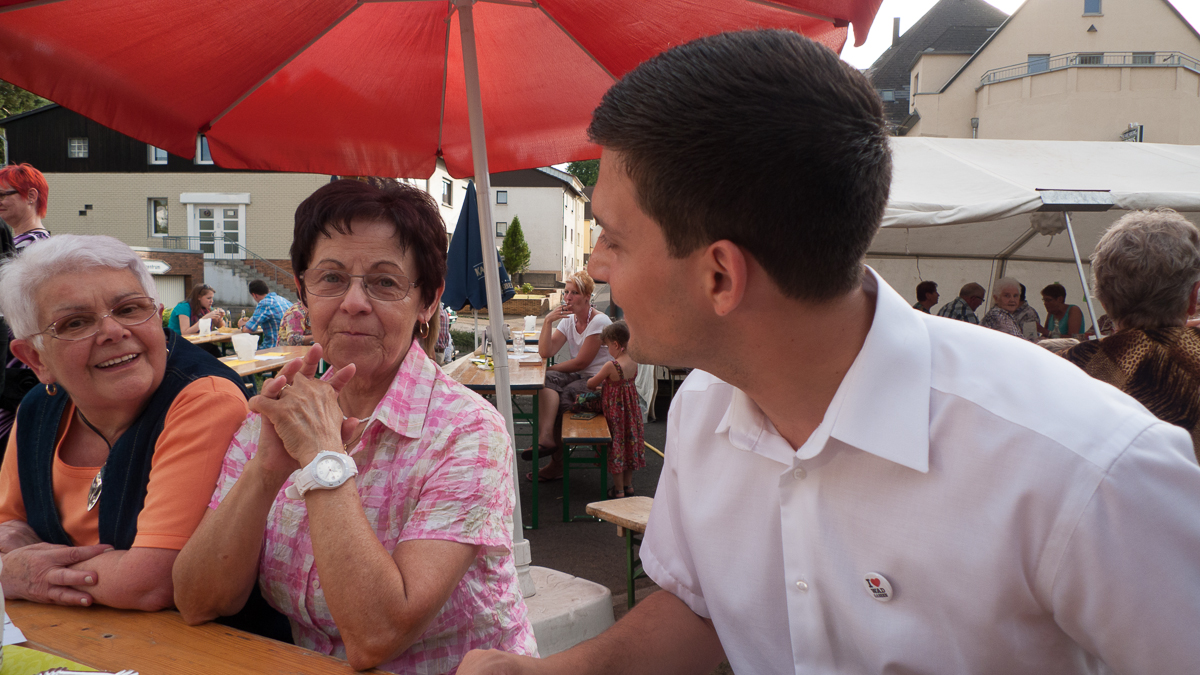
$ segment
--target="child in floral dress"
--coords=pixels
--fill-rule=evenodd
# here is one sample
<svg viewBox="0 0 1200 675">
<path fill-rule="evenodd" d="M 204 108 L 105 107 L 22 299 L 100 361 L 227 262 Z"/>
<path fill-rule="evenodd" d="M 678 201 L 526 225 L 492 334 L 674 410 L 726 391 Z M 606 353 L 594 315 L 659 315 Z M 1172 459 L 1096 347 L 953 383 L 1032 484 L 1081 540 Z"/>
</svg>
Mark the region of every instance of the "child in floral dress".
<svg viewBox="0 0 1200 675">
<path fill-rule="evenodd" d="M 608 348 L 609 354 L 615 358 L 603 366 L 600 371 L 586 383 L 590 390 L 601 389 L 602 408 L 610 430 L 612 440 L 609 452 L 609 470 L 613 477 L 613 484 L 609 491 L 610 499 L 635 495 L 632 479 L 633 470 L 645 467 L 644 448 L 644 429 L 635 382 L 638 366 L 626 352 L 629 339 L 629 330 L 625 321 L 617 321 L 606 327 L 600 335 L 601 345 Z"/>
</svg>

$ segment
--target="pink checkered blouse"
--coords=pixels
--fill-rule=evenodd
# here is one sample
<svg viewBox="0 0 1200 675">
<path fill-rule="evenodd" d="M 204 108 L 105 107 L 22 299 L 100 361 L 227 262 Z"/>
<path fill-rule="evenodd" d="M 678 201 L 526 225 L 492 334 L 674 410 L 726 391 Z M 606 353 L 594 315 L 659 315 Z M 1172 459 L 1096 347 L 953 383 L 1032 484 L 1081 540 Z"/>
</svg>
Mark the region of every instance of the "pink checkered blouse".
<svg viewBox="0 0 1200 675">
<path fill-rule="evenodd" d="M 364 430 L 361 441 L 350 451 L 360 470 L 355 478 L 366 517 L 386 550 L 393 552 L 399 542 L 418 539 L 446 540 L 482 546 L 479 554 L 423 635 L 398 658 L 378 667 L 397 673 L 452 673 L 470 649 L 493 648 L 519 654 L 536 655 L 536 642 L 519 589 L 512 553 L 512 451 L 502 418 L 486 401 L 445 375 L 414 341 L 392 384 Z M 270 511 L 259 570 L 259 586 L 270 604 L 289 617 L 297 645 L 345 659 L 345 648 L 325 602 L 313 553 L 304 501 L 288 499 L 281 490 Z M 261 418 L 252 413 L 236 434 L 228 450 L 210 507 L 215 509 L 239 477 L 247 460 L 256 452 Z"/>
</svg>

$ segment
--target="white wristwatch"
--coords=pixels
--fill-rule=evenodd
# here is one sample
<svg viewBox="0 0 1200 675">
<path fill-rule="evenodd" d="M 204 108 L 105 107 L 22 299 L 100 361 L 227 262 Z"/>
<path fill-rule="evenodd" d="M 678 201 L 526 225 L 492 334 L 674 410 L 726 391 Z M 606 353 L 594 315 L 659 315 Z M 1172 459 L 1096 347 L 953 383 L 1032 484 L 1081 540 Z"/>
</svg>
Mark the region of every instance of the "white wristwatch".
<svg viewBox="0 0 1200 675">
<path fill-rule="evenodd" d="M 287 497 L 293 499 L 302 499 L 309 490 L 318 489 L 333 489 L 340 486 L 358 473 L 356 464 L 350 456 L 338 452 L 322 451 L 305 467 L 294 472 L 291 477 L 293 482 L 285 491 Z"/>
</svg>

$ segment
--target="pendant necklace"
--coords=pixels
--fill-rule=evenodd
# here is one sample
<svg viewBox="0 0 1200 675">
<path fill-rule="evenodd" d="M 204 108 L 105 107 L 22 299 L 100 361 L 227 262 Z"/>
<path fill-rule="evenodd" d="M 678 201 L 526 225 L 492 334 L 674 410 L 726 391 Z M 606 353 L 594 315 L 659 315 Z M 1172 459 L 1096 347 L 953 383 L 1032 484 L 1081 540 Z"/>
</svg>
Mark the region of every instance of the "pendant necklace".
<svg viewBox="0 0 1200 675">
<path fill-rule="evenodd" d="M 97 504 L 103 487 L 103 480 L 104 466 L 102 466 L 91 483 L 88 493 L 86 510 L 90 512 Z M 76 406 L 76 412 L 81 421 L 102 439 L 108 448 L 110 456 L 112 451 L 112 446 L 107 439 L 84 415 L 80 409 Z"/>
</svg>

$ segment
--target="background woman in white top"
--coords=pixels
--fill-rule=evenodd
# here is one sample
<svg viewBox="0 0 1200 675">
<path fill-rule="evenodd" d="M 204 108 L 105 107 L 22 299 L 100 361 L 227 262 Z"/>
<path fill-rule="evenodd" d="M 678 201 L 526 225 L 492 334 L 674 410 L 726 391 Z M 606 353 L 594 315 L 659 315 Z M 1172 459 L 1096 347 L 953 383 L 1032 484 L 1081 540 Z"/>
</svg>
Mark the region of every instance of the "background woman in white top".
<svg viewBox="0 0 1200 675">
<path fill-rule="evenodd" d="M 562 475 L 561 438 L 561 413 L 569 409 L 576 396 L 588 391 L 586 383 L 611 358 L 607 349 L 600 344 L 600 332 L 612 322 L 606 315 L 591 306 L 591 298 L 595 284 L 591 277 L 583 270 L 570 275 L 565 282 L 564 302 L 549 313 L 544 321 L 539 339 L 539 355 L 544 359 L 556 355 L 565 343 L 568 347 L 570 359 L 547 368 L 545 387 L 539 393 L 539 456 L 550 455 L 551 462 L 537 473 L 540 481 L 558 480 Z M 532 459 L 532 448 L 522 453 L 524 459 Z M 531 472 L 526 478 L 534 479 Z"/>
</svg>

